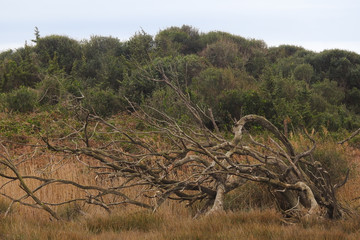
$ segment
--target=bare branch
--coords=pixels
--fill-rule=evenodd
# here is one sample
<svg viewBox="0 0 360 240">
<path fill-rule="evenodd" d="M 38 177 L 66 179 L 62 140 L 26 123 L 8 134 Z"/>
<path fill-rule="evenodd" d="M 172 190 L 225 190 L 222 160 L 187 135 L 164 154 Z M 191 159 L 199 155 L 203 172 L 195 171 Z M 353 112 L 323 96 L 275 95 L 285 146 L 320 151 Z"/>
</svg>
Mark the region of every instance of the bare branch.
<svg viewBox="0 0 360 240">
<path fill-rule="evenodd" d="M 352 133 L 349 137 L 339 142 L 338 143 L 338 144 L 342 144 L 350 140 L 356 136 L 360 133 L 360 128 L 358 129 Z"/>
</svg>

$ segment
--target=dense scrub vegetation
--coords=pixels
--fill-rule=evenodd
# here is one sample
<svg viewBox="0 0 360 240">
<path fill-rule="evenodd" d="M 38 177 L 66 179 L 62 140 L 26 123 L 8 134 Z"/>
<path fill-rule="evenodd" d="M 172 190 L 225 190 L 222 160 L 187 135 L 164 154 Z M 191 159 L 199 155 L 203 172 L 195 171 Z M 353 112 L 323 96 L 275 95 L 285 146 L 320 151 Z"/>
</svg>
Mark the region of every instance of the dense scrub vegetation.
<svg viewBox="0 0 360 240">
<path fill-rule="evenodd" d="M 227 33 L 218 31 L 203 33 L 192 27 L 185 25 L 181 27 L 172 27 L 161 31 L 154 37 L 142 31 L 136 34 L 127 41 L 123 42 L 114 37 L 92 36 L 89 40 L 77 41 L 66 36 L 53 35 L 42 37 L 36 28 L 33 45 L 0 53 L 0 110 L 21 112 L 40 111 L 56 107 L 70 95 L 84 98 L 84 104 L 96 114 L 107 117 L 125 110 L 127 105 L 125 98 L 140 104 L 154 105 L 169 112 L 176 118 L 187 120 L 177 103 L 178 99 L 174 96 L 162 85 L 147 80 L 144 76 L 143 68 L 155 78 L 161 74 L 158 67 L 177 81 L 178 85 L 191 97 L 192 101 L 205 109 L 212 108 L 213 115 L 221 129 L 229 130 L 235 120 L 247 114 L 262 115 L 282 129 L 285 124 L 289 131 L 296 127 L 303 126 L 310 130 L 326 128 L 331 131 L 338 131 L 342 129 L 352 130 L 360 127 L 360 54 L 336 49 L 316 53 L 300 47 L 286 45 L 268 48 L 262 40 L 247 39 Z"/>
</svg>

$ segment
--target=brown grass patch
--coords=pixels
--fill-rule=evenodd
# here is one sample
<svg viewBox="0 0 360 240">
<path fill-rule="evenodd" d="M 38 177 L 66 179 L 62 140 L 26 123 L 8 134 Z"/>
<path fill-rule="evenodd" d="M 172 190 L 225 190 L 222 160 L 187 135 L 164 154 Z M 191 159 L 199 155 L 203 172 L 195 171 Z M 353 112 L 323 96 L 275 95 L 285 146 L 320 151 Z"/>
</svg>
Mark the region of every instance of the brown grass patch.
<svg viewBox="0 0 360 240">
<path fill-rule="evenodd" d="M 148 212 L 132 206 L 118 206 L 111 215 L 99 207 L 76 203 L 61 206 L 54 209 L 67 221 L 51 221 L 47 212 L 15 204 L 7 217 L 3 216 L 11 202 L 0 197 L 0 239 L 160 239 L 296 239 L 360 239 L 360 217 L 347 220 L 335 221 L 316 219 L 304 220 L 297 224 L 288 224 L 275 209 L 268 194 L 259 184 L 252 183 L 239 188 L 239 192 L 235 191 L 227 200 L 227 212 L 222 213 L 196 219 L 192 218 L 191 209 L 185 208 L 183 203 L 167 202 L 156 213 Z M 89 163 L 89 159 L 82 157 L 78 159 L 70 156 L 58 155 L 38 148 L 35 153 L 33 147 L 11 147 L 14 157 L 22 174 L 40 175 L 71 180 L 87 185 L 98 183 L 105 186 L 117 183 L 97 176 L 78 160 Z M 346 161 L 352 171 L 348 183 L 338 191 L 340 200 L 355 208 L 360 206 L 360 176 L 360 150 L 348 148 L 330 143 L 320 147 L 321 155 L 326 156 L 336 165 L 337 158 L 326 154 L 334 148 L 342 154 L 342 161 Z M 35 194 L 45 202 L 58 202 L 73 198 L 81 198 L 85 196 L 86 192 L 67 185 L 50 185 Z M 19 187 L 17 181 L 5 186 L 1 191 L 14 197 L 21 197 L 24 193 Z M 36 187 L 37 181 L 26 181 L 31 189 Z M 303 146 L 307 140 L 303 139 L 293 140 L 299 142 L 298 147 Z M 136 189 L 128 189 L 128 193 L 136 195 Z M 0 179 L 0 184 L 4 184 L 4 180 Z"/>
</svg>

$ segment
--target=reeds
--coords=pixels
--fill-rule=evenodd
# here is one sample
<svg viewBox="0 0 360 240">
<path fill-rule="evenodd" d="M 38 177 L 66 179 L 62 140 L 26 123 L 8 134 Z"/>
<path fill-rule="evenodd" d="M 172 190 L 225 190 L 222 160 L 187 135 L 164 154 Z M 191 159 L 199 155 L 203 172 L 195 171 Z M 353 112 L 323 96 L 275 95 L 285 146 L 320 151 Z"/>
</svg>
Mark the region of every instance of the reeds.
<svg viewBox="0 0 360 240">
<path fill-rule="evenodd" d="M 54 209 L 65 220 L 59 221 L 52 221 L 46 212 L 20 205 L 15 203 L 9 208 L 11 202 L 0 196 L 0 239 L 120 239 L 269 239 L 360 239 L 360 216 L 352 219 L 337 221 L 318 219 L 304 219 L 298 223 L 294 224 L 284 219 L 282 215 L 275 210 L 276 206 L 268 192 L 259 187 L 257 183 L 248 183 L 228 196 L 225 212 L 204 217 L 193 219 L 191 209 L 185 208 L 184 203 L 167 202 L 155 213 L 131 206 L 117 206 L 111 214 L 99 207 L 76 202 L 59 206 Z M 24 146 L 11 149 L 17 159 L 18 167 L 22 174 L 35 174 L 76 181 L 89 186 L 100 180 L 102 185 L 112 184 L 110 180 L 97 177 L 80 162 L 86 162 L 90 159 L 59 155 L 38 149 L 36 153 L 32 148 Z M 358 162 L 360 158 L 360 151 L 355 149 L 343 149 L 342 145 L 337 145 L 333 142 L 323 142 L 319 148 L 319 154 L 314 157 L 321 159 L 326 158 L 339 173 L 338 179 L 342 178 L 344 166 L 350 166 L 352 173 L 346 185 L 338 191 L 339 199 L 354 208 L 360 205 L 360 171 Z M 74 198 L 83 198 L 87 193 L 71 186 L 57 185 L 51 185 L 35 194 L 45 202 L 59 202 Z M 11 194 L 15 197 L 19 197 L 24 194 L 16 182 L 12 182 L 2 189 L 2 193 Z M 298 142 L 298 146 L 304 146 L 305 137 L 292 140 Z M 32 190 L 36 185 L 36 180 L 26 182 Z M 136 194 L 136 190 L 128 189 L 129 193 Z M 34 156 L 29 159 L 24 156 Z M 341 155 L 331 154 L 335 152 Z M 2 185 L 4 180 L 0 179 Z"/>
<path fill-rule="evenodd" d="M 293 239 L 297 240 L 320 239 L 359 239 L 360 218 L 343 221 L 334 221 L 314 219 L 308 219 L 296 224 L 285 223 L 281 216 L 274 210 L 259 211 L 253 210 L 246 212 L 230 212 L 218 214 L 197 219 L 193 219 L 184 212 L 180 214 L 174 214 L 169 206 L 156 213 L 134 210 L 117 212 L 111 215 L 100 215 L 83 217 L 73 221 L 50 221 L 46 218 L 38 216 L 30 216 L 12 215 L 2 220 L 0 226 L 0 239 L 24 239 L 28 240 L 37 239 L 154 239 L 158 240 L 167 239 L 258 239 Z"/>
</svg>

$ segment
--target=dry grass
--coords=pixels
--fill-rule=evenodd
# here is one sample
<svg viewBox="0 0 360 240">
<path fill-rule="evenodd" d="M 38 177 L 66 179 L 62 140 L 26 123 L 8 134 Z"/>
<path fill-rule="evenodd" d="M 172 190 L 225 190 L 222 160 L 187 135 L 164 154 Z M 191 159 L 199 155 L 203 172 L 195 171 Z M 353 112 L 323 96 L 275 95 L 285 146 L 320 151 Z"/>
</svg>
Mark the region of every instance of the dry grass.
<svg viewBox="0 0 360 240">
<path fill-rule="evenodd" d="M 56 208 L 57 213 L 65 219 L 64 221 L 51 221 L 49 215 L 43 211 L 15 204 L 8 215 L 4 216 L 10 202 L 0 197 L 0 239 L 109 239 L 244 239 L 360 239 L 360 216 L 350 220 L 334 221 L 315 219 L 308 219 L 296 224 L 287 223 L 280 214 L 275 211 L 266 191 L 260 191 L 258 184 L 247 184 L 228 198 L 227 212 L 197 219 L 193 219 L 191 209 L 186 209 L 182 203 L 167 202 L 155 213 L 129 206 L 118 207 L 111 215 L 99 207 L 73 203 Z M 53 154 L 39 149 L 35 152 L 29 147 L 10 148 L 14 158 L 19 163 L 18 167 L 23 174 L 37 174 L 77 181 L 87 185 L 93 184 L 98 180 L 104 185 L 112 184 L 108 180 L 97 178 L 83 165 L 76 158 Z M 331 143 L 320 146 L 320 154 L 324 154 L 333 149 L 340 152 L 352 170 L 348 183 L 338 193 L 340 200 L 354 208 L 360 206 L 360 200 L 355 199 L 360 196 L 360 167 L 358 163 L 360 159 L 360 150 L 350 149 Z M 82 197 L 87 193 L 69 186 L 51 185 L 37 193 L 38 197 L 47 202 L 59 202 L 67 199 Z M 17 182 L 8 185 L 0 191 L 18 198 L 24 194 L 18 186 Z M 303 146 L 306 139 L 300 137 L 297 141 L 298 147 Z M 36 185 L 36 181 L 26 183 L 33 189 Z M 243 200 L 251 196 L 252 202 Z M 334 165 L 337 159 L 330 159 Z M 85 157 L 81 161 L 89 161 Z M 29 155 L 35 156 L 27 159 Z M 4 183 L 2 178 L 0 184 Z"/>
<path fill-rule="evenodd" d="M 120 239 L 242 239 L 327 239 L 360 239 L 360 219 L 333 222 L 331 221 L 309 220 L 293 225 L 285 224 L 279 214 L 272 210 L 263 211 L 235 212 L 224 213 L 198 219 L 193 219 L 185 212 L 174 211 L 168 206 L 154 214 L 142 211 L 122 211 L 109 216 L 101 215 L 90 217 L 83 217 L 75 221 L 62 221 L 54 222 L 42 217 L 36 216 L 27 217 L 18 215 L 13 215 L 2 220 L 0 227 L 0 239 L 6 239 Z"/>
</svg>

